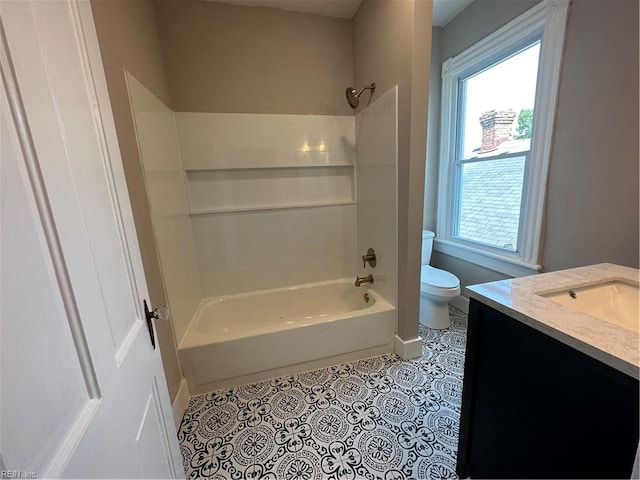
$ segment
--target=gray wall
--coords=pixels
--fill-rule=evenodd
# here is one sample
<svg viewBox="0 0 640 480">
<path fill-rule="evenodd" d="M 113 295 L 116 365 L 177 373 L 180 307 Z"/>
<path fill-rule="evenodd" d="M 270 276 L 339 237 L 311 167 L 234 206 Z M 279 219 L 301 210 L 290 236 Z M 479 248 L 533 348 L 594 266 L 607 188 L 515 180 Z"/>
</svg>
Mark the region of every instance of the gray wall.
<svg viewBox="0 0 640 480">
<path fill-rule="evenodd" d="M 427 152 L 425 180 L 423 228 L 435 232 L 436 228 L 436 216 L 439 162 L 440 129 L 441 87 L 442 43 L 443 27 L 433 27 L 432 32 L 431 63 L 428 116 L 427 145 Z"/>
<path fill-rule="evenodd" d="M 573 3 L 569 18 L 554 140 L 550 168 L 547 199 L 546 235 L 542 258 L 543 269 L 548 271 L 601 262 L 610 262 L 638 268 L 639 238 L 639 124 L 638 119 L 639 87 L 638 0 L 599 2 L 580 0 Z"/>
<path fill-rule="evenodd" d="M 556 124 L 551 154 L 544 229 L 544 241 L 541 260 L 544 272 L 601 262 L 608 262 L 638 267 L 639 233 L 638 214 L 638 1 L 622 0 L 611 2 L 575 0 L 570 9 L 561 77 Z M 442 60 L 459 53 L 537 3 L 533 1 L 510 2 L 490 0 L 477 0 L 443 29 Z M 506 278 L 506 276 L 434 251 L 431 264 L 457 274 L 463 286 Z M 427 199 L 425 208 L 436 210 L 432 197 Z M 435 160 L 429 155 L 429 169 Z"/>
<path fill-rule="evenodd" d="M 442 52 L 441 53 L 443 61 L 460 53 L 537 4 L 541 0 L 475 0 L 443 28 Z"/>
<path fill-rule="evenodd" d="M 153 230 L 150 211 L 125 79 L 125 69 L 130 72 L 151 91 L 165 103 L 169 103 L 169 92 L 166 84 L 153 4 L 149 1 L 112 0 L 108 1 L 93 0 L 91 4 L 101 52 L 129 194 L 149 292 L 152 305 L 163 305 L 167 303 Z M 157 322 L 156 326 L 161 354 L 170 396 L 173 400 L 180 384 L 181 376 L 172 326 L 167 322 Z"/>
<path fill-rule="evenodd" d="M 353 83 L 353 53 L 350 20 L 309 14 L 290 12 L 273 8 L 247 7 L 195 0 L 157 0 L 156 4 L 158 24 L 173 110 L 187 112 L 306 114 L 349 115 L 353 114 L 344 97 L 345 89 Z"/>
<path fill-rule="evenodd" d="M 429 59 L 431 44 L 431 26 L 432 3 L 423 1 L 388 1 L 364 0 L 353 20 L 354 70 L 355 85 L 362 85 L 375 82 L 380 92 L 385 92 L 395 85 L 399 86 L 398 95 L 398 336 L 407 340 L 418 336 L 419 283 L 425 161 L 429 78 Z"/>
</svg>

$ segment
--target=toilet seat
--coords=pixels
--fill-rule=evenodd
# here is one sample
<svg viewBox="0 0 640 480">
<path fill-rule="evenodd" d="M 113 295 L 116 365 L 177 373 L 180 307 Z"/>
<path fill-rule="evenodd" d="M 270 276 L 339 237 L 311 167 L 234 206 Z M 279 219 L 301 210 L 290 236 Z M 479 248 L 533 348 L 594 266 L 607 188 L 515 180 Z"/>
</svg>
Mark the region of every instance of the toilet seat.
<svg viewBox="0 0 640 480">
<path fill-rule="evenodd" d="M 446 297 L 454 297 L 460 294 L 460 283 L 458 278 L 450 272 L 438 269 L 429 265 L 423 265 L 421 269 L 421 293 L 428 294 L 435 296 Z"/>
</svg>

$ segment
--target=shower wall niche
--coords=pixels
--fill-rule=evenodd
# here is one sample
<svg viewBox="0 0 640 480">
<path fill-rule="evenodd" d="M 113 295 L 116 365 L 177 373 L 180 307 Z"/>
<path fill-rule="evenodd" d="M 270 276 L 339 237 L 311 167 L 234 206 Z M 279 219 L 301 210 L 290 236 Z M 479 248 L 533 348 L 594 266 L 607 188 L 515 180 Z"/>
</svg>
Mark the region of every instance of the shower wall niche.
<svg viewBox="0 0 640 480">
<path fill-rule="evenodd" d="M 266 289 L 352 276 L 355 272 L 356 218 L 355 119 L 347 116 L 200 113 L 176 112 L 175 117 L 185 178 L 190 217 L 201 283 L 204 297 Z"/>
</svg>

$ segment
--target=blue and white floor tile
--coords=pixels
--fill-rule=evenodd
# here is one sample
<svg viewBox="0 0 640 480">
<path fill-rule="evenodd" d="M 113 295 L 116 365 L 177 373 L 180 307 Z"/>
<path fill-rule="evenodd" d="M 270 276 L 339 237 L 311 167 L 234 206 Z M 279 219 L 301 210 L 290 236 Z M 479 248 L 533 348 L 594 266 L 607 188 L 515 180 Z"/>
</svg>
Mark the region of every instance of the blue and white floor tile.
<svg viewBox="0 0 640 480">
<path fill-rule="evenodd" d="M 466 334 L 466 315 L 451 307 L 452 326 L 448 329 L 439 331 L 419 327 L 423 341 L 423 357 L 405 362 L 394 355 L 382 356 L 192 397 L 182 422 L 178 435 L 187 478 L 254 480 L 263 479 L 348 480 L 352 479 L 391 480 L 456 478 L 455 470 Z"/>
</svg>

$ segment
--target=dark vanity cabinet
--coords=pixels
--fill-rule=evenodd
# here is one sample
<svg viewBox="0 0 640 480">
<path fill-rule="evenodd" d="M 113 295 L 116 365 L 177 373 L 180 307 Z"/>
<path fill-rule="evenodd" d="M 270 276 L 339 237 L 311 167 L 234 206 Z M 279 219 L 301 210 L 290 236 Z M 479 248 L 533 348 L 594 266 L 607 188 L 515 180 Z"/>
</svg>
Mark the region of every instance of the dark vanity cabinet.
<svg viewBox="0 0 640 480">
<path fill-rule="evenodd" d="M 458 452 L 457 473 L 462 478 L 580 478 L 630 478 L 639 438 L 639 381 L 584 354 L 472 298 L 470 305 Z"/>
</svg>

